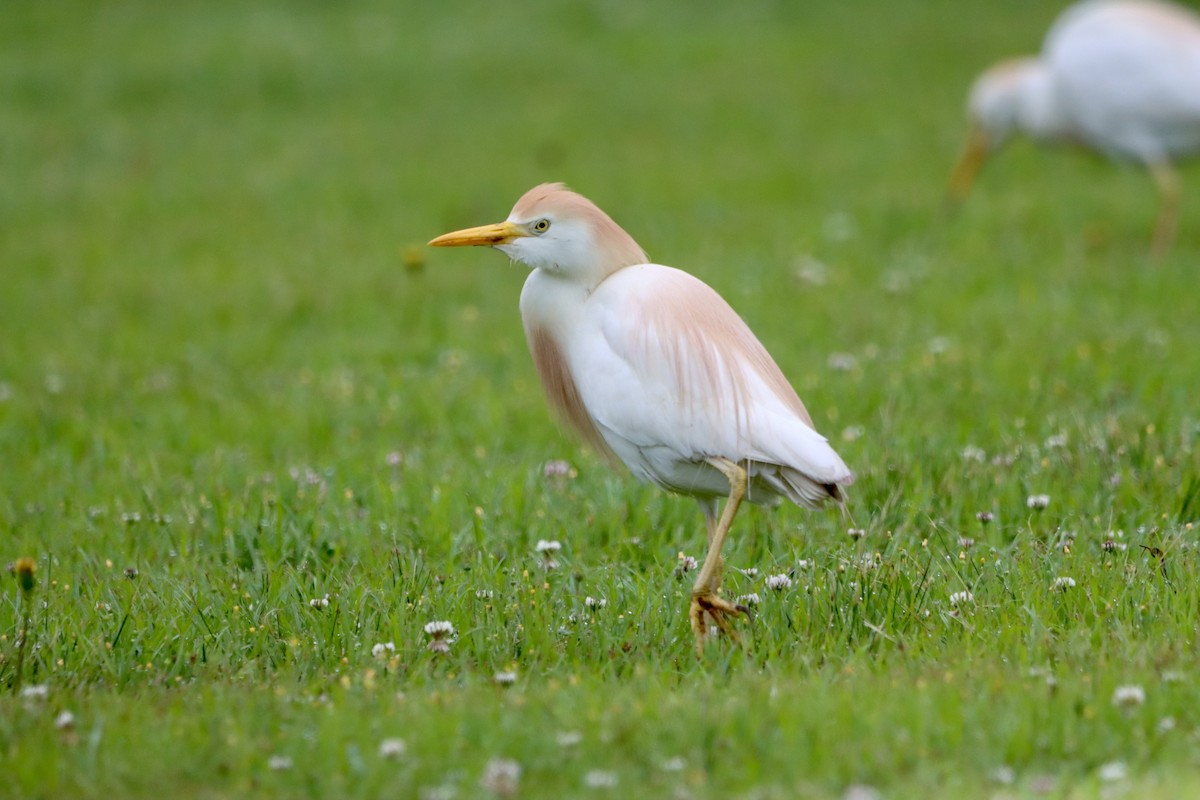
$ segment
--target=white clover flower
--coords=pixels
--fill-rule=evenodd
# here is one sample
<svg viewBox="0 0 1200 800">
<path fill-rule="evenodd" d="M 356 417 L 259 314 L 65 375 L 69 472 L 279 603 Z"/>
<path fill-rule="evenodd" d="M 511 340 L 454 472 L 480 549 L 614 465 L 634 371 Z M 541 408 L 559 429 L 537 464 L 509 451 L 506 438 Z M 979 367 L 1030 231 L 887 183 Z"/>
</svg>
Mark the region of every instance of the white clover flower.
<svg viewBox="0 0 1200 800">
<path fill-rule="evenodd" d="M 310 607 L 314 609 L 320 610 L 329 606 L 329 595 L 325 594 L 323 597 L 310 599 L 309 602 Z"/>
<path fill-rule="evenodd" d="M 970 537 L 958 537 L 958 545 L 961 549 L 966 550 L 971 549 L 975 544 L 975 539 Z"/>
<path fill-rule="evenodd" d="M 613 772 L 600 770 L 592 770 L 584 774 L 583 781 L 585 786 L 589 788 L 614 788 L 618 785 L 619 781 L 617 774 Z"/>
<path fill-rule="evenodd" d="M 1144 704 L 1146 697 L 1145 691 L 1141 686 L 1133 685 L 1118 686 L 1114 691 L 1112 698 L 1112 703 L 1116 706 L 1122 708 L 1133 708 Z"/>
<path fill-rule="evenodd" d="M 552 460 L 547 462 L 543 466 L 543 477 L 547 479 L 564 478 L 573 478 L 577 475 L 570 463 L 564 460 Z"/>
<path fill-rule="evenodd" d="M 994 513 L 990 511 L 981 511 L 976 514 L 977 521 L 985 525 L 993 521 L 995 517 Z"/>
<path fill-rule="evenodd" d="M 1044 446 L 1048 449 L 1064 448 L 1068 443 L 1068 435 L 1064 433 L 1060 433 L 1049 437 L 1045 441 Z"/>
<path fill-rule="evenodd" d="M 271 756 L 268 760 L 268 768 L 273 771 L 284 771 L 292 769 L 294 765 L 293 759 L 289 756 L 276 754 Z"/>
<path fill-rule="evenodd" d="M 812 562 L 806 559 L 799 559 L 796 563 L 796 568 L 800 570 L 808 569 Z"/>
<path fill-rule="evenodd" d="M 56 716 L 54 723 L 55 728 L 61 730 L 68 730 L 73 728 L 75 723 L 75 717 L 73 713 L 68 710 L 64 710 Z"/>
<path fill-rule="evenodd" d="M 403 739 L 397 738 L 388 738 L 381 741 L 378 749 L 378 753 L 381 758 L 388 759 L 398 759 L 405 755 L 407 748 L 406 743 Z"/>
<path fill-rule="evenodd" d="M 493 679 L 496 684 L 502 686 L 508 686 L 514 684 L 517 679 L 517 675 L 516 671 L 500 671 L 496 672 Z"/>
<path fill-rule="evenodd" d="M 45 684 L 34 684 L 23 687 L 20 692 L 20 696 L 25 699 L 39 700 L 46 699 L 49 694 L 49 687 Z"/>
<path fill-rule="evenodd" d="M 1076 582 L 1073 578 L 1066 576 L 1059 576 L 1054 579 L 1051 586 L 1052 590 L 1064 590 L 1069 588 L 1073 588 L 1076 586 Z"/>
<path fill-rule="evenodd" d="M 696 559 L 681 552 L 677 555 L 678 562 L 676 568 L 676 572 L 682 575 L 696 569 L 698 564 Z"/>
<path fill-rule="evenodd" d="M 1120 761 L 1112 761 L 1101 765 L 1097 770 L 1097 776 L 1101 782 L 1114 782 L 1123 780 L 1126 777 L 1127 771 L 1126 765 Z"/>
<path fill-rule="evenodd" d="M 390 655 L 395 653 L 395 643 L 390 641 L 385 643 L 376 643 L 371 649 L 372 656 L 376 658 L 385 658 Z"/>
<path fill-rule="evenodd" d="M 479 782 L 483 788 L 496 794 L 504 796 L 516 796 L 522 771 L 521 765 L 514 760 L 501 758 L 493 758 L 485 766 Z"/>
<path fill-rule="evenodd" d="M 847 533 L 851 539 L 856 541 L 865 537 L 866 533 L 865 529 L 859 528 L 848 528 Z"/>
<path fill-rule="evenodd" d="M 542 555 L 542 565 L 544 569 L 549 570 L 557 569 L 560 565 L 554 556 L 561 550 L 562 546 L 560 542 L 556 540 L 539 540 L 535 547 L 535 551 Z"/>
<path fill-rule="evenodd" d="M 474 594 L 477 599 L 482 600 L 491 600 L 494 596 L 493 590 L 484 588 L 482 589 L 477 589 Z"/>
<path fill-rule="evenodd" d="M 398 467 L 402 462 L 402 454 L 397 451 L 392 451 L 387 453 L 385 459 L 386 464 L 390 467 Z"/>
<path fill-rule="evenodd" d="M 1161 718 L 1156 726 L 1156 731 L 1160 734 L 1168 733 L 1176 728 L 1176 718 L 1169 716 Z"/>
<path fill-rule="evenodd" d="M 769 576 L 765 579 L 765 584 L 767 588 L 777 591 L 782 591 L 791 587 L 792 581 L 790 577 L 785 573 L 782 573 Z"/>
<path fill-rule="evenodd" d="M 607 605 L 607 600 L 603 598 L 595 598 L 590 596 L 586 596 L 584 601 L 585 607 L 595 610 L 604 609 Z"/>
<path fill-rule="evenodd" d="M 962 450 L 960 455 L 963 460 L 982 462 L 986 460 L 986 452 L 982 449 L 973 445 L 967 445 Z"/>
<path fill-rule="evenodd" d="M 753 567 L 748 567 L 750 568 L 741 569 L 738 571 L 748 578 L 753 579 L 758 576 L 758 569 Z"/>
<path fill-rule="evenodd" d="M 853 354 L 840 352 L 836 352 L 830 354 L 827 360 L 828 367 L 832 370 L 839 371 L 851 371 L 855 369 L 858 363 L 857 359 Z"/>
<path fill-rule="evenodd" d="M 431 621 L 424 626 L 424 632 L 432 638 L 428 645 L 428 649 L 433 652 L 448 653 L 454 632 L 454 626 L 448 621 Z"/>
<path fill-rule="evenodd" d="M 1027 497 L 1026 503 L 1028 508 L 1039 511 L 1048 508 L 1050 501 L 1050 497 L 1046 494 L 1035 494 Z"/>
<path fill-rule="evenodd" d="M 756 593 L 749 593 L 737 597 L 735 602 L 740 605 L 743 605 L 749 607 L 758 607 L 761 603 L 761 597 Z"/>
<path fill-rule="evenodd" d="M 1014 782 L 1016 777 L 1015 772 L 1012 767 L 1005 765 L 1001 765 L 993 770 L 990 774 L 991 779 L 995 782 L 1002 785 L 1010 785 Z"/>
<path fill-rule="evenodd" d="M 582 733 L 575 731 L 562 731 L 557 734 L 556 739 L 559 746 L 564 747 L 573 747 L 579 744 L 583 739 Z"/>
<path fill-rule="evenodd" d="M 963 590 L 965 591 L 954 592 L 950 595 L 949 600 L 951 606 L 956 606 L 975 602 L 972 592 Z"/>
</svg>

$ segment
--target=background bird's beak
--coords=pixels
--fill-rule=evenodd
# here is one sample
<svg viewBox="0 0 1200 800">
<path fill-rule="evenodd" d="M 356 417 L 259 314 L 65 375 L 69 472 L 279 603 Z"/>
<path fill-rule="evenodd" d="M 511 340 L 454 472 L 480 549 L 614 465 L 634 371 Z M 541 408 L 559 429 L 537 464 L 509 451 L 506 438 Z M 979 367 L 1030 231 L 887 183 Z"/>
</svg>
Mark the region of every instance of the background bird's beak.
<svg viewBox="0 0 1200 800">
<path fill-rule="evenodd" d="M 430 241 L 428 245 L 438 247 L 471 246 L 491 246 L 509 243 L 516 238 L 528 235 L 523 228 L 509 221 L 466 229 L 444 234 Z"/>
<path fill-rule="evenodd" d="M 965 147 L 952 173 L 948 188 L 948 199 L 953 203 L 961 203 L 969 193 L 970 189 L 988 154 L 990 147 L 989 139 L 980 126 L 974 125 L 971 130 Z"/>
</svg>

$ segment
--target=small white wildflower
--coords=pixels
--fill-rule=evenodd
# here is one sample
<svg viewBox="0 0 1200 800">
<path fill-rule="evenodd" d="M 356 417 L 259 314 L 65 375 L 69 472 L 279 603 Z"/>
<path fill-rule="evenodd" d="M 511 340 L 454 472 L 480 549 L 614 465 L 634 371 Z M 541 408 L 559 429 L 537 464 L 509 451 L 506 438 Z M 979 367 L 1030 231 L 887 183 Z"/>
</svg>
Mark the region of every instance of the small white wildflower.
<svg viewBox="0 0 1200 800">
<path fill-rule="evenodd" d="M 782 591 L 791 587 L 792 581 L 790 577 L 785 573 L 768 576 L 765 580 L 765 584 L 767 588 L 777 591 Z"/>
<path fill-rule="evenodd" d="M 806 559 L 799 559 L 796 563 L 796 568 L 800 570 L 808 569 L 812 563 Z"/>
<path fill-rule="evenodd" d="M 576 731 L 562 731 L 557 734 L 556 739 L 559 746 L 564 747 L 573 747 L 577 745 L 582 741 L 583 737 L 581 733 Z"/>
<path fill-rule="evenodd" d="M 562 460 L 552 460 L 547 462 L 543 466 L 543 477 L 547 479 L 564 478 L 574 478 L 577 474 L 569 462 Z"/>
<path fill-rule="evenodd" d="M 930 354 L 935 356 L 944 354 L 952 347 L 953 342 L 949 337 L 939 336 L 930 340 L 927 345 L 927 349 Z"/>
<path fill-rule="evenodd" d="M 975 544 L 975 539 L 970 537 L 958 537 L 958 545 L 961 549 L 966 550 L 971 549 Z"/>
<path fill-rule="evenodd" d="M 454 626 L 448 621 L 431 621 L 424 626 L 424 632 L 432 638 L 428 645 L 428 649 L 433 652 L 448 653 L 450 648 L 451 639 L 454 633 Z"/>
<path fill-rule="evenodd" d="M 973 603 L 974 599 L 973 594 L 969 591 L 963 591 L 955 592 L 950 595 L 949 600 L 951 606 L 957 606 L 962 604 Z"/>
<path fill-rule="evenodd" d="M 676 566 L 676 572 L 680 575 L 685 574 L 697 568 L 697 561 L 694 557 L 686 555 L 680 551 L 677 556 L 678 562 Z"/>
<path fill-rule="evenodd" d="M 514 760 L 501 758 L 493 758 L 486 764 L 479 781 L 480 785 L 485 789 L 501 796 L 516 796 L 522 771 L 521 765 Z"/>
<path fill-rule="evenodd" d="M 604 609 L 607 605 L 607 600 L 603 598 L 595 598 L 590 596 L 586 596 L 584 601 L 585 607 L 595 610 Z"/>
<path fill-rule="evenodd" d="M 491 600 L 494 596 L 493 590 L 487 589 L 477 589 L 474 594 L 477 599 L 482 600 Z"/>
<path fill-rule="evenodd" d="M 500 671 L 496 672 L 493 679 L 496 684 L 502 686 L 508 686 L 514 684 L 517 679 L 517 675 L 516 671 Z"/>
<path fill-rule="evenodd" d="M 1027 497 L 1026 503 L 1028 508 L 1035 510 L 1044 510 L 1049 506 L 1050 498 L 1048 494 L 1035 494 Z"/>
<path fill-rule="evenodd" d="M 737 597 L 735 602 L 740 605 L 743 605 L 749 607 L 758 607 L 761 603 L 761 597 L 756 593 L 749 593 Z"/>
<path fill-rule="evenodd" d="M 402 462 L 402 454 L 397 451 L 393 451 L 386 454 L 385 461 L 389 467 L 398 467 Z"/>
<path fill-rule="evenodd" d="M 1159 734 L 1164 734 L 1175 729 L 1177 723 L 1174 717 L 1169 716 L 1161 718 L 1156 726 L 1156 729 Z"/>
<path fill-rule="evenodd" d="M 619 781 L 617 774 L 613 772 L 598 770 L 592 770 L 584 774 L 583 781 L 585 786 L 589 788 L 603 788 L 605 789 L 614 788 L 618 785 Z"/>
<path fill-rule="evenodd" d="M 1162 672 L 1161 678 L 1164 683 L 1181 683 L 1187 678 L 1184 672 L 1175 670 Z"/>
<path fill-rule="evenodd" d="M 294 763 L 292 758 L 288 756 L 276 754 L 271 756 L 268 760 L 268 768 L 273 771 L 284 771 L 292 769 Z"/>
<path fill-rule="evenodd" d="M 1076 586 L 1076 582 L 1073 578 L 1066 576 L 1055 577 L 1051 587 L 1054 590 L 1064 590 L 1069 588 L 1073 588 Z"/>
<path fill-rule="evenodd" d="M 976 514 L 977 519 L 980 523 L 985 525 L 993 521 L 995 517 L 992 511 L 981 511 Z"/>
<path fill-rule="evenodd" d="M 1003 785 L 1011 785 L 1015 780 L 1015 772 L 1012 767 L 1005 765 L 1001 765 L 993 770 L 990 774 L 991 779 L 998 784 Z"/>
<path fill-rule="evenodd" d="M 1112 703 L 1121 708 L 1133 708 L 1142 705 L 1145 701 L 1146 697 L 1144 689 L 1140 686 L 1134 685 L 1126 685 L 1117 687 L 1114 691 L 1112 698 Z"/>
<path fill-rule="evenodd" d="M 395 654 L 395 643 L 390 641 L 385 643 L 378 643 L 373 646 L 371 650 L 372 656 L 376 658 L 384 658 L 391 654 Z"/>
<path fill-rule="evenodd" d="M 973 445 L 967 445 L 962 450 L 960 455 L 963 460 L 982 462 L 986 460 L 986 452 L 982 449 Z"/>
<path fill-rule="evenodd" d="M 862 437 L 865 431 L 864 427 L 857 425 L 853 425 L 845 428 L 841 433 L 842 440 L 848 442 L 852 442 Z"/>
<path fill-rule="evenodd" d="M 810 255 L 805 254 L 798 257 L 795 263 L 795 276 L 802 281 L 814 285 L 824 285 L 828 278 L 829 269 L 826 265 Z"/>
<path fill-rule="evenodd" d="M 26 699 L 39 700 L 46 699 L 49 694 L 49 687 L 45 684 L 32 684 L 22 688 L 20 692 L 20 696 Z"/>
<path fill-rule="evenodd" d="M 853 354 L 841 352 L 836 352 L 829 355 L 827 362 L 829 369 L 837 371 L 851 371 L 855 369 L 858 363 L 857 359 Z"/>
<path fill-rule="evenodd" d="M 1120 761 L 1112 761 L 1101 765 L 1097 770 L 1097 776 L 1101 782 L 1114 782 L 1123 780 L 1126 777 L 1127 771 L 1126 765 Z"/>
<path fill-rule="evenodd" d="M 880 792 L 872 786 L 860 784 L 856 784 L 848 787 L 843 797 L 843 800 L 880 800 L 881 796 Z"/>
<path fill-rule="evenodd" d="M 325 594 L 323 597 L 310 599 L 309 604 L 311 608 L 319 610 L 329 606 L 329 595 Z"/>
<path fill-rule="evenodd" d="M 859 528 L 848 528 L 847 533 L 851 539 L 856 541 L 865 537 L 866 533 L 865 529 Z"/>
<path fill-rule="evenodd" d="M 562 547 L 560 542 L 556 540 L 539 540 L 535 547 L 535 551 L 542 555 L 542 566 L 547 570 L 551 570 L 559 568 L 559 564 L 555 557 Z"/>
<path fill-rule="evenodd" d="M 758 576 L 758 569 L 753 567 L 742 569 L 739 570 L 742 574 L 748 578 L 753 579 Z"/>
<path fill-rule="evenodd" d="M 686 761 L 681 757 L 677 756 L 664 760 L 660 765 L 660 769 L 666 772 L 680 772 L 684 770 L 686 766 Z"/>
<path fill-rule="evenodd" d="M 378 749 L 378 753 L 381 758 L 388 759 L 398 759 L 405 755 L 407 748 L 405 741 L 399 738 L 388 738 L 381 741 Z"/>
<path fill-rule="evenodd" d="M 1062 448 L 1067 445 L 1069 440 L 1067 434 L 1062 433 L 1048 437 L 1043 445 L 1048 449 L 1053 449 Z"/>
<path fill-rule="evenodd" d="M 75 717 L 73 713 L 68 710 L 64 710 L 56 716 L 54 723 L 55 728 L 61 730 L 68 730 L 73 728 L 75 723 Z"/>
</svg>

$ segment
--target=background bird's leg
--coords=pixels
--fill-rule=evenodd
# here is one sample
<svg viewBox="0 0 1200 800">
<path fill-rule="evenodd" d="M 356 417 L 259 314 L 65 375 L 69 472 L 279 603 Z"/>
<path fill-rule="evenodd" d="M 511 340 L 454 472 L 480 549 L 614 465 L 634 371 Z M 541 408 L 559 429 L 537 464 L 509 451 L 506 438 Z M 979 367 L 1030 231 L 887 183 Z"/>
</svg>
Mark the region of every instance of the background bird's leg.
<svg viewBox="0 0 1200 800">
<path fill-rule="evenodd" d="M 720 579 L 719 569 L 722 562 L 720 552 L 733 520 L 746 493 L 748 478 L 746 470 L 735 462 L 722 458 L 711 458 L 707 462 L 723 472 L 729 480 L 730 493 L 722 514 L 710 536 L 709 549 L 693 587 L 689 618 L 696 638 L 697 654 L 702 651 L 703 644 L 708 632 L 705 617 L 709 617 L 724 634 L 735 635 L 727 618 L 740 613 L 749 614 L 748 609 L 721 599 L 716 595 Z"/>
<path fill-rule="evenodd" d="M 1151 247 L 1151 253 L 1156 259 L 1166 255 L 1172 243 L 1177 225 L 1182 185 L 1179 177 L 1173 166 L 1165 159 L 1150 164 L 1149 169 L 1160 194 L 1160 207 Z"/>
</svg>

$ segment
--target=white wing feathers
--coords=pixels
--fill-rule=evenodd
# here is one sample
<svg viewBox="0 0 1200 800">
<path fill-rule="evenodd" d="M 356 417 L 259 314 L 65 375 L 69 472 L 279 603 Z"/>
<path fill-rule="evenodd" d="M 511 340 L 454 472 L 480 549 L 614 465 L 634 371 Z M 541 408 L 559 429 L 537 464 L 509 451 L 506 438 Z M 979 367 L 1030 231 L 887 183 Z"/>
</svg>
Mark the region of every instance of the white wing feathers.
<svg viewBox="0 0 1200 800">
<path fill-rule="evenodd" d="M 724 494 L 728 485 L 718 473 L 696 468 L 709 456 L 751 463 L 752 491 L 783 496 L 809 507 L 840 494 L 838 486 L 850 484 L 853 477 L 840 457 L 812 427 L 808 412 L 760 342 L 724 300 L 704 283 L 682 271 L 656 265 L 641 265 L 621 270 L 603 282 L 586 302 L 585 323 L 573 343 L 571 358 L 582 400 L 608 444 L 635 474 L 679 492 Z"/>
</svg>

